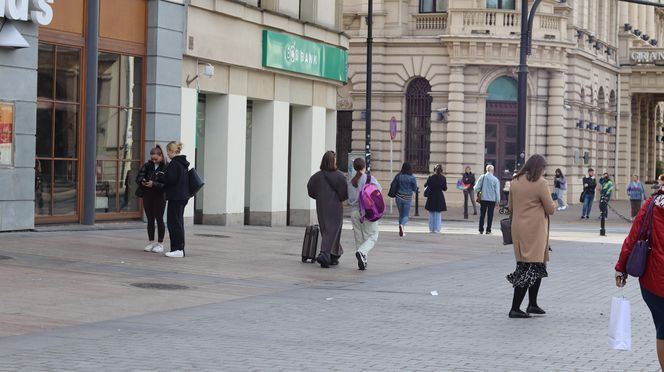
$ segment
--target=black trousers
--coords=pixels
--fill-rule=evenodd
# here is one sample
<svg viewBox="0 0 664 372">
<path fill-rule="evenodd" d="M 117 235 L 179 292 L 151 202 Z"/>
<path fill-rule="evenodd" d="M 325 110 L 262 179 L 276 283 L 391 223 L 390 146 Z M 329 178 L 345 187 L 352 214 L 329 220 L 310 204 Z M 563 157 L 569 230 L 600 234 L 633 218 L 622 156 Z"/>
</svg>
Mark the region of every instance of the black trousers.
<svg viewBox="0 0 664 372">
<path fill-rule="evenodd" d="M 183 250 L 184 252 L 185 244 L 184 217 L 183 218 L 184 209 L 187 204 L 188 200 L 169 200 L 167 210 L 167 225 L 169 233 L 169 236 L 171 243 L 170 247 L 171 251 Z"/>
<path fill-rule="evenodd" d="M 164 241 L 165 231 L 165 225 L 163 219 L 166 205 L 166 201 L 162 192 L 145 191 L 143 197 L 143 202 L 147 220 L 147 229 L 149 240 L 154 242 L 155 228 L 155 220 L 158 233 L 158 242 L 161 243 Z"/>
<path fill-rule="evenodd" d="M 484 233 L 484 225 L 485 217 L 487 218 L 486 231 L 491 232 L 492 223 L 495 206 L 496 202 L 482 200 L 480 203 L 480 208 L 479 231 Z"/>
</svg>

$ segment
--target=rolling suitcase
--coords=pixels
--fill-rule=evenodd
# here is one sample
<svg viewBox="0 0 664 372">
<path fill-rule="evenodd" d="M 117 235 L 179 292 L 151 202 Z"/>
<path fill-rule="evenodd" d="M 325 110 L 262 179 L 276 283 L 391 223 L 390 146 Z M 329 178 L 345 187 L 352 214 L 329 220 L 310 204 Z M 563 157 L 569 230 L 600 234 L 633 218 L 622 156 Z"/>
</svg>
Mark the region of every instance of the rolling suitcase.
<svg viewBox="0 0 664 372">
<path fill-rule="evenodd" d="M 306 228 L 305 233 L 302 249 L 302 262 L 306 262 L 311 259 L 311 263 L 315 263 L 317 256 L 318 241 L 319 231 L 319 225 L 311 225 Z"/>
<path fill-rule="evenodd" d="M 511 227 L 511 218 L 505 218 L 500 221 L 501 230 L 503 237 L 503 244 L 506 245 L 513 244 L 512 238 Z"/>
</svg>

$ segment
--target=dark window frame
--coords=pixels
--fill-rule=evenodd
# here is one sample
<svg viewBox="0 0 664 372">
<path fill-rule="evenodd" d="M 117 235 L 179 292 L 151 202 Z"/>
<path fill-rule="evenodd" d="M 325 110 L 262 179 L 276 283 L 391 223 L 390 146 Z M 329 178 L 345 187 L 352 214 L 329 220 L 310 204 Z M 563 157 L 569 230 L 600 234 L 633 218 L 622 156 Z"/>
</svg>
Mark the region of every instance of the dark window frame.
<svg viewBox="0 0 664 372">
<path fill-rule="evenodd" d="M 488 0 L 487 0 L 486 7 L 488 9 L 493 9 L 512 10 L 516 10 L 516 1 L 512 0 L 512 7 L 505 7 L 504 2 L 504 0 L 497 0 L 497 4 L 498 3 L 496 8 L 490 7 L 489 8 Z"/>
<path fill-rule="evenodd" d="M 424 14 L 443 13 L 444 13 L 448 10 L 444 9 L 438 9 L 437 2 L 437 0 L 432 0 L 433 2 L 433 10 L 431 11 L 425 11 L 423 5 L 423 0 L 419 0 L 419 13 Z"/>
<path fill-rule="evenodd" d="M 433 99 L 429 93 L 431 90 L 431 86 L 427 79 L 419 77 L 411 81 L 407 88 L 406 97 L 406 116 L 405 139 L 405 161 L 410 162 L 415 173 L 430 173 L 429 169 L 431 136 L 431 107 Z"/>
</svg>

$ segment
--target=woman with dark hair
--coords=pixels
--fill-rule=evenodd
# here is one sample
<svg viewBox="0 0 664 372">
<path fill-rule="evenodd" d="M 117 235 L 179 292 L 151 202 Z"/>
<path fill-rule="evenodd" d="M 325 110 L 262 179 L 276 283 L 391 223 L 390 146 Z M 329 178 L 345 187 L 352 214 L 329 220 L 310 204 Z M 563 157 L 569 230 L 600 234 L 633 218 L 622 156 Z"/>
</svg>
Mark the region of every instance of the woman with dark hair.
<svg viewBox="0 0 664 372">
<path fill-rule="evenodd" d="M 343 220 L 343 202 L 348 199 L 348 191 L 344 174 L 337 169 L 336 160 L 336 154 L 332 151 L 327 151 L 323 156 L 319 172 L 315 173 L 310 179 L 307 185 L 308 194 L 312 198 L 316 200 L 316 209 L 321 236 L 321 251 L 317 261 L 323 268 L 327 268 L 331 265 L 337 265 L 340 256 L 344 253 L 340 242 Z"/>
<path fill-rule="evenodd" d="M 512 306 L 509 314 L 509 318 L 529 318 L 531 314 L 542 315 L 546 312 L 537 305 L 537 297 L 542 278 L 548 276 L 546 269 L 546 263 L 549 259 L 548 251 L 549 247 L 549 216 L 555 212 L 556 205 L 551 196 L 547 181 L 543 177 L 547 164 L 545 159 L 540 155 L 532 155 L 514 177 L 511 183 L 508 205 L 511 212 L 512 226 L 511 230 L 516 262 L 516 270 L 505 278 L 514 286 Z M 529 295 L 529 302 L 526 313 L 519 309 L 527 291 Z"/>
<path fill-rule="evenodd" d="M 409 220 L 409 213 L 412 202 L 412 194 L 418 190 L 416 179 L 413 175 L 411 163 L 405 162 L 402 166 L 401 170 L 391 182 L 396 185 L 397 192 L 395 197 L 397 206 L 399 213 L 399 236 L 405 236 L 405 226 Z"/>
<path fill-rule="evenodd" d="M 561 169 L 557 168 L 555 172 L 554 185 L 554 193 L 556 193 L 558 206 L 557 210 L 560 211 L 567 209 L 567 206 L 565 200 L 565 195 L 567 188 L 567 181 Z"/>
<path fill-rule="evenodd" d="M 615 266 L 615 278 L 617 287 L 624 287 L 627 279 L 627 262 L 637 241 L 644 238 L 646 227 L 650 230 L 651 237 L 649 253 L 644 273 L 639 279 L 642 297 L 650 310 L 656 330 L 656 348 L 660 366 L 664 371 L 664 174 L 659 176 L 657 180 L 659 189 L 643 206 L 635 218 L 628 236 L 624 241 L 618 260 Z M 646 217 L 651 205 L 650 217 Z"/>
<path fill-rule="evenodd" d="M 367 183 L 372 184 L 381 191 L 381 187 L 376 178 L 366 174 L 365 170 L 366 166 L 366 161 L 362 158 L 356 158 L 353 162 L 353 167 L 356 172 L 354 176 L 348 183 L 348 205 L 352 208 L 351 217 L 356 247 L 356 256 L 358 263 L 358 268 L 364 271 L 367 267 L 367 257 L 369 252 L 375 245 L 379 235 L 378 225 L 378 221 L 372 221 L 362 218 L 359 199 L 360 197 L 360 192 Z"/>
<path fill-rule="evenodd" d="M 443 176 L 443 170 L 442 165 L 439 164 L 434 167 L 434 174 L 428 178 L 424 186 L 425 187 L 424 196 L 427 198 L 425 208 L 428 212 L 429 216 L 429 228 L 431 233 L 440 233 L 442 226 L 442 212 L 447 210 L 444 191 L 447 191 L 447 184 L 445 176 Z"/>
<path fill-rule="evenodd" d="M 147 220 L 147 231 L 149 240 L 149 244 L 145 246 L 144 252 L 164 253 L 163 243 L 165 234 L 165 225 L 163 219 L 166 205 L 166 201 L 164 191 L 164 184 L 158 180 L 164 172 L 166 168 L 166 161 L 161 147 L 157 144 L 150 152 L 150 160 L 143 165 L 139 171 L 136 181 L 139 187 L 136 193 L 138 197 L 143 198 L 143 204 Z M 155 221 L 157 227 L 158 239 L 155 244 Z"/>
</svg>

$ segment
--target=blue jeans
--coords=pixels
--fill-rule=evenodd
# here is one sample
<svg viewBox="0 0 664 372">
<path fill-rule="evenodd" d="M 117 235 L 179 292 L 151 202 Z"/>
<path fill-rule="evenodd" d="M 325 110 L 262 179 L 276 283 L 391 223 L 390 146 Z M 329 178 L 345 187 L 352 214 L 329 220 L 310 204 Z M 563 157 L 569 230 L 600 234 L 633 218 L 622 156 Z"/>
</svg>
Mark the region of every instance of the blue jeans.
<svg viewBox="0 0 664 372">
<path fill-rule="evenodd" d="M 429 217 L 429 228 L 430 232 L 440 232 L 442 228 L 442 212 L 433 212 L 429 211 L 428 213 Z"/>
<path fill-rule="evenodd" d="M 594 193 L 586 193 L 584 196 L 583 207 L 582 212 L 582 216 L 587 216 L 589 217 L 591 212 L 593 200 L 594 200 Z"/>
<path fill-rule="evenodd" d="M 394 198 L 396 199 L 396 203 L 399 213 L 399 224 L 401 225 L 405 225 L 408 223 L 409 219 L 409 214 L 412 201 L 408 200 L 404 200 L 399 198 Z"/>
</svg>

